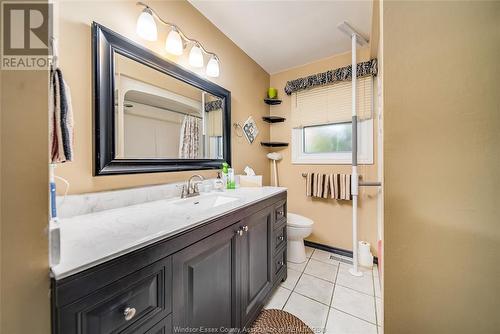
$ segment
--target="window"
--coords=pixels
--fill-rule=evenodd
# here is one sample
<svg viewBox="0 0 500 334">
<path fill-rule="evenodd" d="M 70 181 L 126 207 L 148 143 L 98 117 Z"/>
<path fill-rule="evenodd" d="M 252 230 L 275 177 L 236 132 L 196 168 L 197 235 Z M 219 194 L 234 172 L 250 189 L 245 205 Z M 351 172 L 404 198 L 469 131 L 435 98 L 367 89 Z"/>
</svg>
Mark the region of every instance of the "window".
<svg viewBox="0 0 500 334">
<path fill-rule="evenodd" d="M 214 159 L 223 159 L 223 137 L 221 136 L 210 136 L 209 139 L 209 149 L 210 155 L 209 153 L 209 158 Z"/>
<path fill-rule="evenodd" d="M 351 95 L 351 82 L 343 82 L 294 93 L 295 103 L 292 102 L 292 163 L 297 164 L 352 164 L 352 148 Z M 358 162 L 362 164 L 373 164 L 373 156 L 373 79 L 370 77 L 358 79 L 357 103 L 358 107 Z"/>
<path fill-rule="evenodd" d="M 337 123 L 305 127 L 292 129 L 292 163 L 297 164 L 351 164 L 352 160 L 352 150 L 351 146 L 352 134 L 351 132 L 352 122 Z M 358 122 L 358 163 L 363 164 L 373 164 L 373 119 Z"/>
<path fill-rule="evenodd" d="M 351 152 L 352 124 L 353 123 L 340 123 L 336 124 L 331 124 L 303 127 L 303 149 L 304 153 L 322 153 L 345 152 Z"/>
</svg>

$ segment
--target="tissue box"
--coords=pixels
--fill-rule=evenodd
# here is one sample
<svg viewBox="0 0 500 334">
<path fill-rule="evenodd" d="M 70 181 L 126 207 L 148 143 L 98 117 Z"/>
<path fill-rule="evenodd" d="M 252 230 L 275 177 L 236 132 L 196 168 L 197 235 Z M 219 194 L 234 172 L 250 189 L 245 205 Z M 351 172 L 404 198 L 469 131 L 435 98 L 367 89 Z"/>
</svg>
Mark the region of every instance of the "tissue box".
<svg viewBox="0 0 500 334">
<path fill-rule="evenodd" d="M 240 175 L 239 178 L 240 187 L 262 187 L 262 175 L 249 176 L 245 175 Z"/>
</svg>

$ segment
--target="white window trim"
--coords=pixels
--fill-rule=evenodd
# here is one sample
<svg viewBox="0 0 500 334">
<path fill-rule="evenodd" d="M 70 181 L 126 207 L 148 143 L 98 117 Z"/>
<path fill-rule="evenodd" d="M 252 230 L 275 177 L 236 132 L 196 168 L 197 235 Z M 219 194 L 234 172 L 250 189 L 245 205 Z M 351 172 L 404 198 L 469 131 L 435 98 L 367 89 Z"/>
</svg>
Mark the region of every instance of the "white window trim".
<svg viewBox="0 0 500 334">
<path fill-rule="evenodd" d="M 352 152 L 321 153 L 305 153 L 304 151 L 303 128 L 292 129 L 292 164 L 352 164 Z M 373 164 L 373 119 L 358 122 L 358 164 Z"/>
</svg>

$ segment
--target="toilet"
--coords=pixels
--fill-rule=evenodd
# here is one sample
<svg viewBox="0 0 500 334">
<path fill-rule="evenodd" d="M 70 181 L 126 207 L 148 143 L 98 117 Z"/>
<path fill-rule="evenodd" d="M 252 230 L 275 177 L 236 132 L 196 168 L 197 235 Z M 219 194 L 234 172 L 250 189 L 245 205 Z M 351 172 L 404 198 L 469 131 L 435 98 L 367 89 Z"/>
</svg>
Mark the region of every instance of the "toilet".
<svg viewBox="0 0 500 334">
<path fill-rule="evenodd" d="M 310 219 L 300 215 L 292 213 L 288 213 L 287 218 L 287 261 L 294 263 L 303 263 L 306 259 L 305 249 L 304 242 L 304 238 L 308 237 L 311 233 L 314 222 Z"/>
</svg>

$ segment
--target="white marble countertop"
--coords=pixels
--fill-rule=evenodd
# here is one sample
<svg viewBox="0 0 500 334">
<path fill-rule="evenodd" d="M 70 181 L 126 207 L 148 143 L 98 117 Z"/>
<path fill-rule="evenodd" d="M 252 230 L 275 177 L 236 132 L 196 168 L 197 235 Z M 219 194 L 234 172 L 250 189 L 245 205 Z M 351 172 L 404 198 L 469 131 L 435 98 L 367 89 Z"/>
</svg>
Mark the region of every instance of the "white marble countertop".
<svg viewBox="0 0 500 334">
<path fill-rule="evenodd" d="M 260 188 L 243 188 L 203 194 L 197 197 L 181 200 L 177 198 L 160 200 L 61 219 L 59 222 L 61 239 L 60 250 L 61 255 L 59 264 L 51 267 L 51 274 L 56 280 L 64 278 L 153 243 L 228 213 L 283 192 L 287 188 L 275 187 L 264 187 Z M 193 210 L 189 203 L 194 204 L 193 200 L 199 200 L 202 205 Z M 220 196 L 218 206 L 212 207 L 216 196 Z"/>
</svg>

